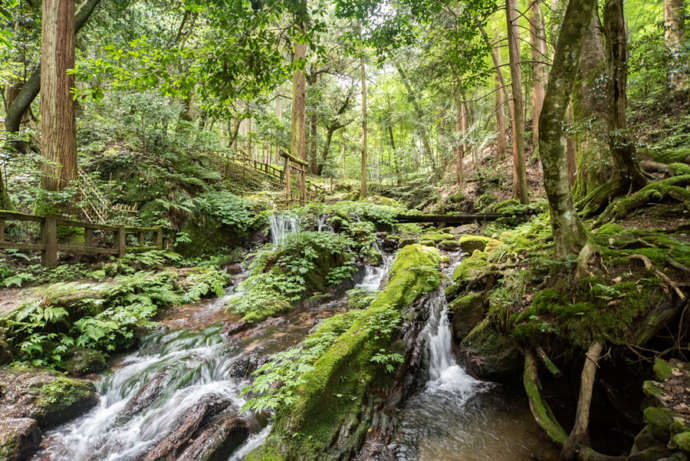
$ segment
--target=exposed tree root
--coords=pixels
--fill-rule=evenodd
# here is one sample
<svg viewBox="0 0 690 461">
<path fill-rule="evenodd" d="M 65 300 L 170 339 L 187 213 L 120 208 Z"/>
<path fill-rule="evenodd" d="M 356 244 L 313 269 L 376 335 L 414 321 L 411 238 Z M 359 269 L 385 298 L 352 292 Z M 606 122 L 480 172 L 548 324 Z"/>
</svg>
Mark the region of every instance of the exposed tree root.
<svg viewBox="0 0 690 461">
<path fill-rule="evenodd" d="M 585 361 L 581 376 L 580 390 L 577 407 L 575 421 L 571 432 L 563 446 L 561 453 L 561 460 L 569 460 L 582 459 L 579 454 L 584 452 L 583 448 L 588 448 L 589 444 L 588 429 L 591 401 L 598 363 L 603 347 L 603 343 L 599 341 L 595 341 L 590 346 L 585 356 Z"/>
<path fill-rule="evenodd" d="M 560 377 L 562 373 L 556 365 L 548 356 L 542 347 L 537 347 L 536 350 L 537 354 L 544 364 L 547 369 L 552 375 L 556 377 Z"/>
<path fill-rule="evenodd" d="M 525 356 L 523 378 L 523 383 L 528 399 L 531 412 L 536 422 L 556 444 L 562 445 L 567 439 L 567 435 L 565 431 L 556 419 L 551 409 L 548 404 L 543 398 L 541 394 L 541 385 L 538 374 L 537 362 L 531 350 L 525 350 Z"/>
<path fill-rule="evenodd" d="M 598 250 L 596 246 L 592 241 L 588 241 L 583 247 L 580 252 L 578 256 L 578 261 L 576 271 L 576 278 L 581 279 L 590 275 L 589 265 L 590 261 L 594 256 L 598 254 Z"/>
<path fill-rule="evenodd" d="M 643 207 L 650 202 L 659 202 L 667 198 L 671 198 L 680 202 L 687 208 L 690 209 L 690 192 L 685 187 L 690 185 L 690 175 L 683 175 L 681 176 L 676 176 L 663 180 L 653 182 L 628 197 L 622 198 L 610 204 L 597 220 L 599 224 L 622 218 L 639 208 Z"/>
<path fill-rule="evenodd" d="M 659 270 L 654 267 L 653 264 L 649 258 L 643 255 L 639 254 L 633 254 L 635 255 L 630 255 L 630 259 L 638 259 L 642 261 L 647 271 L 651 272 L 657 276 L 673 289 L 681 300 L 685 300 L 686 296 L 676 283 L 671 280 L 668 276 Z"/>
</svg>

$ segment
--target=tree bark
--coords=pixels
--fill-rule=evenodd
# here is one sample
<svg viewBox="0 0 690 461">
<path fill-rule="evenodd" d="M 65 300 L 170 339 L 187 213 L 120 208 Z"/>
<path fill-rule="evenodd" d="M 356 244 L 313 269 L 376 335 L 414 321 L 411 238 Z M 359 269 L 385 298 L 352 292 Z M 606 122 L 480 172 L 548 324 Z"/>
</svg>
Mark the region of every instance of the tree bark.
<svg viewBox="0 0 690 461">
<path fill-rule="evenodd" d="M 463 161 L 465 150 L 464 142 L 466 119 L 465 108 L 460 93 L 456 97 L 456 123 L 457 143 L 455 148 L 456 154 L 456 182 L 461 187 L 464 181 Z"/>
<path fill-rule="evenodd" d="M 572 187 L 575 183 L 577 166 L 577 148 L 575 138 L 571 135 L 566 135 L 566 160 L 567 172 L 570 186 Z M 571 127 L 574 122 L 573 106 L 570 102 L 567 109 L 567 116 L 566 121 Z"/>
<path fill-rule="evenodd" d="M 311 151 L 310 154 L 310 169 L 313 174 L 318 174 L 317 157 L 317 153 L 318 145 L 317 141 L 318 131 L 318 122 L 317 115 L 313 114 L 310 118 L 311 129 L 310 144 Z"/>
<path fill-rule="evenodd" d="M 41 100 L 41 151 L 44 161 L 42 168 L 42 182 L 45 189 L 53 191 L 61 190 L 77 177 L 76 133 L 74 107 L 71 90 L 74 85 L 74 78 L 66 72 L 74 68 L 75 57 L 74 38 L 75 34 L 74 19 L 74 0 L 43 0 L 42 15 L 41 76 L 43 92 Z"/>
<path fill-rule="evenodd" d="M 608 119 L 609 145 L 613 160 L 614 170 L 612 180 L 614 187 L 614 196 L 637 190 L 643 187 L 647 182 L 642 173 L 636 155 L 634 142 L 630 138 L 627 128 L 626 114 L 627 100 L 627 62 L 628 56 L 626 30 L 623 5 L 623 0 L 607 0 L 604 9 L 604 25 L 606 40 L 609 70 L 608 91 L 609 114 Z"/>
<path fill-rule="evenodd" d="M 569 183 L 563 144 L 563 128 L 566 111 L 574 85 L 584 36 L 596 7 L 596 0 L 570 0 L 562 24 L 547 88 L 544 104 L 540 118 L 540 153 L 544 174 L 544 182 L 551 212 L 551 221 L 556 256 L 561 257 L 579 253 L 587 241 L 586 233 L 574 207 L 572 191 Z"/>
<path fill-rule="evenodd" d="M 291 136 L 291 147 L 290 151 L 292 156 L 306 161 L 305 105 L 305 99 L 306 81 L 305 76 L 302 70 L 296 69 L 293 75 L 293 92 L 292 113 Z M 298 42 L 294 44 L 294 57 L 295 61 L 302 60 L 306 57 L 306 44 Z M 306 199 L 306 185 L 304 179 L 304 174 L 299 174 L 300 199 L 303 203 Z"/>
<path fill-rule="evenodd" d="M 505 0 L 509 48 L 513 109 L 513 139 L 514 150 L 513 157 L 514 163 L 513 186 L 513 196 L 523 203 L 528 203 L 528 195 L 525 162 L 524 99 L 523 101 L 519 32 L 517 0 Z"/>
<path fill-rule="evenodd" d="M 499 68 L 496 77 L 496 101 L 495 105 L 497 134 L 497 156 L 499 160 L 503 160 L 505 158 L 507 149 L 506 141 L 507 137 L 505 116 L 504 105 L 505 107 L 504 84 L 501 77 L 500 70 Z M 500 48 L 497 44 L 494 48 L 494 52 L 497 56 L 499 62 L 500 60 Z"/>
<path fill-rule="evenodd" d="M 532 74 L 533 78 L 532 87 L 532 99 L 533 119 L 532 123 L 533 131 L 533 135 L 532 139 L 535 150 L 538 146 L 539 134 L 539 117 L 545 95 L 546 69 L 547 51 L 546 34 L 542 14 L 539 5 L 539 0 L 531 0 L 533 1 L 529 16 L 531 53 L 532 61 Z"/>
<path fill-rule="evenodd" d="M 41 85 L 41 68 L 40 63 L 32 70 L 29 78 L 23 86 L 14 100 L 9 105 L 6 116 L 5 125 L 5 129 L 9 132 L 16 132 L 19 130 L 22 118 L 39 92 Z M 80 7 L 74 18 L 74 26 L 75 34 L 79 32 L 86 23 L 100 1 L 101 0 L 86 0 Z"/>
<path fill-rule="evenodd" d="M 665 41 L 667 48 L 675 58 L 682 50 L 685 37 L 685 0 L 664 0 L 664 13 Z M 684 87 L 687 81 L 687 75 L 675 71 L 671 71 L 668 77 L 670 85 L 672 89 L 679 89 Z"/>
<path fill-rule="evenodd" d="M 367 197 L 367 88 L 366 65 L 363 55 L 360 59 L 361 85 L 362 107 L 362 134 L 361 157 L 361 169 L 360 192 L 360 197 L 363 198 Z"/>
</svg>

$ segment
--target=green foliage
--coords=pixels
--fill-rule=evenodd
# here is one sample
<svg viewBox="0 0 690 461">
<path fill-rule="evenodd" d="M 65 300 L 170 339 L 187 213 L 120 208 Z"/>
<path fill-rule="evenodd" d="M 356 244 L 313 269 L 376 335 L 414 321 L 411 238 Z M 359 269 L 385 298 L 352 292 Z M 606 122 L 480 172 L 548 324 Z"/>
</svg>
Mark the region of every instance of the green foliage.
<svg viewBox="0 0 690 461">
<path fill-rule="evenodd" d="M 250 203 L 240 197 L 226 191 L 215 191 L 202 194 L 195 198 L 195 202 L 200 215 L 211 216 L 215 218 L 221 223 L 238 232 L 243 232 L 247 230 L 251 227 L 253 220 L 253 211 Z"/>
<path fill-rule="evenodd" d="M 77 347 L 96 350 L 109 354 L 132 347 L 136 341 L 135 332 L 140 329 L 154 326 L 153 319 L 160 309 L 185 302 L 195 302 L 205 296 L 222 294 L 229 275 L 212 268 L 199 268 L 190 272 L 182 283 L 176 272 L 168 271 L 155 273 L 143 271 L 117 277 L 111 282 L 98 285 L 82 284 L 62 284 L 52 285 L 44 289 L 45 297 L 31 300 L 7 316 L 0 319 L 0 325 L 5 329 L 7 341 L 18 351 L 17 359 L 34 365 L 62 369 L 70 348 Z"/>
<path fill-rule="evenodd" d="M 352 277 L 355 270 L 354 242 L 345 236 L 328 232 L 300 232 L 288 234 L 283 242 L 276 248 L 266 247 L 256 252 L 250 267 L 251 274 L 240 286 L 240 294 L 229 301 L 229 307 L 245 315 L 244 321 L 254 322 L 290 308 L 290 304 L 305 298 L 310 294 L 335 286 Z"/>
</svg>

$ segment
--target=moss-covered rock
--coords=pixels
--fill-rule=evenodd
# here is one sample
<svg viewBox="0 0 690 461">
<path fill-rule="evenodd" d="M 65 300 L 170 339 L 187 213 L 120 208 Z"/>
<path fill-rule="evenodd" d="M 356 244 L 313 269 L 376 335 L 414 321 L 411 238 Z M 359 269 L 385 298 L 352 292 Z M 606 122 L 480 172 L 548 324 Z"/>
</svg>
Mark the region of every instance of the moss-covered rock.
<svg viewBox="0 0 690 461">
<path fill-rule="evenodd" d="M 437 288 L 440 284 L 439 267 L 440 256 L 436 249 L 415 245 L 408 245 L 400 251 L 389 275 L 389 282 L 367 309 L 361 312 L 347 331 L 340 335 L 335 341 L 314 364 L 312 369 L 303 374 L 299 392 L 293 404 L 278 411 L 273 429 L 265 445 L 249 454 L 246 460 L 317 460 L 350 456 L 357 450 L 368 428 L 368 418 L 362 413 L 367 397 L 368 391 L 375 383 L 385 381 L 390 376 L 374 357 L 383 352 L 395 350 L 395 337 L 404 307 L 411 307 L 418 297 Z M 334 450 L 341 455 L 336 455 L 330 451 L 337 440 L 339 445 Z"/>
<path fill-rule="evenodd" d="M 669 439 L 670 435 L 670 426 L 673 422 L 673 412 L 665 408 L 649 407 L 644 410 L 644 421 L 648 426 L 653 436 L 659 440 L 664 441 Z"/>
<path fill-rule="evenodd" d="M 366 309 L 377 296 L 378 292 L 377 291 L 373 292 L 363 289 L 355 288 L 347 292 L 348 308 L 351 309 Z"/>
<path fill-rule="evenodd" d="M 462 235 L 459 240 L 459 247 L 465 252 L 471 254 L 476 250 L 483 251 L 490 251 L 499 246 L 501 242 L 495 239 L 489 237 L 477 235 Z"/>
<path fill-rule="evenodd" d="M 656 356 L 653 369 L 655 376 L 657 380 L 662 382 L 666 380 L 672 376 L 673 371 L 674 367 L 668 362 Z"/>
<path fill-rule="evenodd" d="M 671 441 L 673 446 L 678 448 L 682 450 L 682 451 L 686 453 L 690 453 L 690 432 L 684 432 L 676 434 L 672 437 Z"/>
<path fill-rule="evenodd" d="M 511 339 L 492 328 L 487 317 L 485 319 L 469 332 L 460 345 L 464 354 L 469 357 L 468 365 L 473 374 L 483 379 L 500 379 L 513 376 L 521 369 L 520 352 L 516 345 Z"/>
<path fill-rule="evenodd" d="M 83 348 L 74 348 L 67 352 L 67 358 L 64 364 L 64 368 L 70 375 L 78 377 L 93 373 L 97 373 L 104 370 L 107 366 L 105 355 L 101 352 L 96 350 Z"/>
<path fill-rule="evenodd" d="M 451 324 L 455 340 L 459 343 L 484 319 L 487 309 L 483 293 L 470 293 L 470 294 L 457 298 L 449 304 L 449 312 L 451 319 Z"/>
<path fill-rule="evenodd" d="M 41 428 L 49 428 L 63 423 L 81 414 L 98 403 L 98 399 L 94 385 L 88 381 L 66 377 L 47 370 L 21 367 L 5 367 L 0 369 L 0 380 L 3 384 L 3 391 L 0 395 L 0 419 L 7 418 L 31 418 L 36 420 Z"/>
<path fill-rule="evenodd" d="M 447 240 L 441 241 L 438 245 L 439 248 L 446 251 L 456 251 L 460 249 L 461 247 L 459 241 L 454 239 L 450 239 L 452 240 Z"/>
<path fill-rule="evenodd" d="M 30 458 L 34 452 L 38 449 L 41 438 L 41 433 L 36 420 L 29 418 L 7 418 L 2 420 L 2 424 L 0 424 L 0 461 L 22 461 Z"/>
</svg>

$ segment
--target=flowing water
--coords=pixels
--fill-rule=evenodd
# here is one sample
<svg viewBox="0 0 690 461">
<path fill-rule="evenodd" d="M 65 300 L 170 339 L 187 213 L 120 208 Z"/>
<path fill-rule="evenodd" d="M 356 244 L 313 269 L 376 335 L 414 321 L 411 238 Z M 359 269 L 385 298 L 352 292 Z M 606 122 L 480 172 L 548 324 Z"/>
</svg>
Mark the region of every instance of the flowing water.
<svg viewBox="0 0 690 461">
<path fill-rule="evenodd" d="M 206 405 L 221 405 L 234 415 L 244 402 L 241 391 L 248 383 L 246 369 L 248 358 L 265 356 L 296 344 L 308 334 L 318 322 L 346 309 L 346 300 L 341 298 L 317 306 L 297 308 L 280 318 L 269 319 L 254 327 L 228 337 L 223 334 L 223 321 L 229 319 L 223 308 L 233 290 L 229 290 L 225 297 L 175 309 L 162 319 L 162 328 L 143 339 L 138 350 L 120 359 L 109 373 L 103 375 L 96 384 L 100 399 L 99 404 L 82 417 L 47 433 L 35 461 L 90 460 L 122 461 L 141 460 L 176 434 L 181 422 Z M 409 400 L 402 412 L 402 422 L 396 437 L 396 458 L 401 460 L 476 461 L 519 461 L 531 459 L 548 459 L 548 445 L 532 421 L 523 400 L 517 396 L 512 398 L 498 392 L 500 388 L 472 379 L 456 361 L 453 354 L 445 299 L 442 288 L 430 302 L 430 317 L 424 333 L 429 346 L 430 379 L 424 389 Z M 366 267 L 365 277 L 356 287 L 369 290 L 379 289 L 387 276 L 394 258 L 386 254 L 380 267 Z M 269 425 L 252 435 L 229 456 L 229 461 L 238 461 L 263 442 L 270 432 Z M 287 219 L 276 225 L 278 239 L 298 224 Z"/>
<path fill-rule="evenodd" d="M 430 313 L 428 322 L 423 333 L 426 337 L 429 350 L 429 380 L 424 388 L 407 402 L 401 413 L 401 422 L 394 440 L 396 460 L 440 461 L 507 461 L 556 460 L 558 454 L 532 419 L 523 397 L 519 394 L 506 395 L 503 389 L 490 383 L 479 381 L 468 375 L 452 353 L 452 338 L 444 290 L 448 283 L 447 279 L 428 303 Z M 453 254 L 451 258 L 452 263 L 444 271 L 446 278 L 450 278 L 459 261 L 459 255 Z"/>
<path fill-rule="evenodd" d="M 269 216 L 269 220 L 271 232 L 271 239 L 274 248 L 284 241 L 286 235 L 290 233 L 295 233 L 300 231 L 300 222 L 298 216 L 288 213 L 274 213 Z"/>
</svg>

